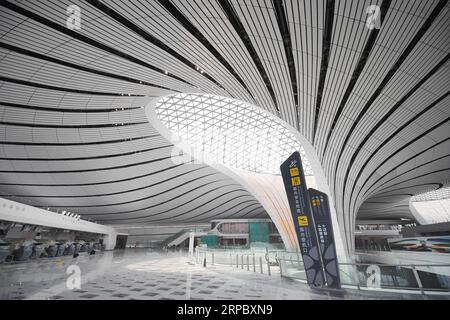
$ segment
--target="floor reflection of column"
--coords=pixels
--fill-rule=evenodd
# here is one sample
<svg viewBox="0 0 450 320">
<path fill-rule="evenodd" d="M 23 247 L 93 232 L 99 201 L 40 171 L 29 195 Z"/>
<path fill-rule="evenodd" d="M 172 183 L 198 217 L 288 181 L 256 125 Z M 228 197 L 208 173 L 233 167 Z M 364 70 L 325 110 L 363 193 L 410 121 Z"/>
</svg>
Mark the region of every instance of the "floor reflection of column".
<svg viewBox="0 0 450 320">
<path fill-rule="evenodd" d="M 191 298 L 191 289 L 192 277 L 192 273 L 190 269 L 187 273 L 186 286 L 186 300 L 190 300 Z"/>
</svg>

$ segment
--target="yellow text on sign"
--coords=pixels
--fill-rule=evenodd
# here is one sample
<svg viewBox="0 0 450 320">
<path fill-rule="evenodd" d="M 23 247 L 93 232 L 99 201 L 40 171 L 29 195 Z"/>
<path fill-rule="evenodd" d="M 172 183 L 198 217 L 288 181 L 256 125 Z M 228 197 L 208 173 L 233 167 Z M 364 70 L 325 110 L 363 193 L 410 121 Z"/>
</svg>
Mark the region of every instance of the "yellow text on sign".
<svg viewBox="0 0 450 320">
<path fill-rule="evenodd" d="M 292 186 L 296 186 L 300 185 L 300 177 L 293 177 L 291 178 L 292 182 Z"/>
<path fill-rule="evenodd" d="M 298 216 L 298 222 L 299 226 L 305 227 L 303 226 L 308 226 L 308 220 L 307 216 Z"/>
<path fill-rule="evenodd" d="M 297 176 L 299 176 L 299 169 L 297 168 L 291 168 L 290 170 L 290 174 L 292 177 Z"/>
</svg>

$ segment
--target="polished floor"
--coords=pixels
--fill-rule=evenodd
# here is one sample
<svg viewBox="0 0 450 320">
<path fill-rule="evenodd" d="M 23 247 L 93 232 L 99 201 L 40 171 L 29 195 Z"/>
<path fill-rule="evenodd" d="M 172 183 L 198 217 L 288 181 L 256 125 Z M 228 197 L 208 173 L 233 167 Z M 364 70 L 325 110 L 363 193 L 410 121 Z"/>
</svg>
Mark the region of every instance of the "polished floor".
<svg viewBox="0 0 450 320">
<path fill-rule="evenodd" d="M 275 269 L 272 275 L 260 274 L 223 265 L 204 266 L 193 264 L 185 253 L 170 253 L 131 249 L 126 251 L 105 252 L 90 256 L 82 255 L 76 258 L 68 257 L 50 258 L 20 263 L 0 264 L 0 299 L 49 299 L 53 300 L 64 299 L 98 299 L 102 300 L 121 299 L 133 300 L 158 299 L 191 299 L 195 300 L 212 299 L 238 299 L 242 300 L 275 299 L 287 300 L 296 299 L 422 299 L 421 295 L 404 295 L 349 292 L 338 296 L 312 290 L 305 284 L 279 277 Z M 75 269 L 80 271 L 80 283 L 77 282 Z"/>
</svg>

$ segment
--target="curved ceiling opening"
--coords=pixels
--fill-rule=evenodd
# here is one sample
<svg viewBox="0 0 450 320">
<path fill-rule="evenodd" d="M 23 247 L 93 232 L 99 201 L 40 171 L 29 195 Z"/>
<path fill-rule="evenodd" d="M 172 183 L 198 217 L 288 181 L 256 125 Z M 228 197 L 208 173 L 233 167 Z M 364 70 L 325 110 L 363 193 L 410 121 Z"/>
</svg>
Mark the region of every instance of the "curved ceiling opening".
<svg viewBox="0 0 450 320">
<path fill-rule="evenodd" d="M 182 93 L 164 97 L 156 103 L 155 111 L 159 119 L 172 133 L 176 135 L 185 143 L 191 146 L 197 152 L 201 152 L 217 163 L 233 168 L 259 173 L 279 175 L 281 163 L 295 151 L 299 151 L 302 157 L 305 176 L 312 176 L 313 172 L 304 150 L 291 130 L 283 121 L 255 106 L 244 102 L 224 97 L 206 94 L 190 94 Z"/>
<path fill-rule="evenodd" d="M 444 186 L 436 190 L 416 195 L 410 198 L 410 204 L 413 208 L 412 212 L 416 214 L 415 218 L 422 224 L 429 224 L 449 222 L 450 220 L 450 184 L 446 183 Z"/>
</svg>

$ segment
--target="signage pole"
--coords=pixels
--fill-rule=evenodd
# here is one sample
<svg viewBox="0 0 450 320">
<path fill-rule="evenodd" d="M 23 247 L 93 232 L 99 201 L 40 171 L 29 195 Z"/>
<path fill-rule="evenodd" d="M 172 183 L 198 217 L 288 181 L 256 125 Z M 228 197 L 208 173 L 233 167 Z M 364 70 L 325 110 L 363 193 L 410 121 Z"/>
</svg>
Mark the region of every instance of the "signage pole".
<svg viewBox="0 0 450 320">
<path fill-rule="evenodd" d="M 331 219 L 331 215 L 328 197 L 325 193 L 309 188 L 309 193 L 311 201 L 311 206 L 314 218 L 316 231 L 318 238 L 326 282 L 328 288 L 341 289 L 338 263 L 334 238 L 333 228 Z"/>
<path fill-rule="evenodd" d="M 315 228 L 314 219 L 311 211 L 310 200 L 302 165 L 301 158 L 299 152 L 294 152 L 280 167 L 281 172 L 286 190 L 290 208 L 300 247 L 308 284 L 314 287 L 323 287 L 325 284 L 325 280 L 322 261 Z"/>
</svg>

